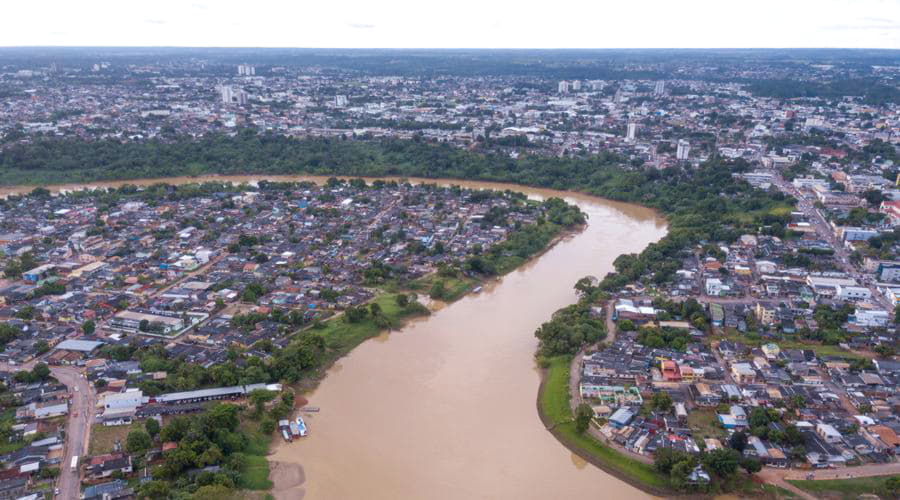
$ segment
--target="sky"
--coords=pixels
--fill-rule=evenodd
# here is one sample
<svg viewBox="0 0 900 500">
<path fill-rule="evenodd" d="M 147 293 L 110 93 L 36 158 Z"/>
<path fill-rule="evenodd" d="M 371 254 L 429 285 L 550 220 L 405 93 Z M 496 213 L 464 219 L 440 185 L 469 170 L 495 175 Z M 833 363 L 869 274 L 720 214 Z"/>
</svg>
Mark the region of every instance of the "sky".
<svg viewBox="0 0 900 500">
<path fill-rule="evenodd" d="M 900 49 L 900 0 L 502 0 L 293 0 L 37 0 L 5 1 L 0 22 L 0 46 L 64 45 L 68 46 L 302 47 L 307 48 L 881 48 Z"/>
</svg>

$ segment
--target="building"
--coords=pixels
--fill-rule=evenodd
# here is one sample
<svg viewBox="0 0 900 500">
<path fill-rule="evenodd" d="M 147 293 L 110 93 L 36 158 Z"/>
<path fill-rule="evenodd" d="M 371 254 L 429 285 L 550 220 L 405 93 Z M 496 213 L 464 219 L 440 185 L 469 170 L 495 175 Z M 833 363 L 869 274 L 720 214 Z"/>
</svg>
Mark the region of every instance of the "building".
<svg viewBox="0 0 900 500">
<path fill-rule="evenodd" d="M 180 330 L 185 327 L 184 321 L 179 317 L 165 316 L 126 310 L 118 313 L 109 321 L 108 325 L 110 328 L 132 332 L 138 332 L 167 335 Z"/>
<path fill-rule="evenodd" d="M 564 80 L 559 82 L 558 87 L 558 93 L 563 94 L 568 93 L 569 91 L 569 82 Z"/>
<path fill-rule="evenodd" d="M 819 189 L 822 190 L 827 190 L 829 186 L 827 180 L 810 177 L 801 177 L 795 178 L 792 182 L 793 186 L 798 189 L 811 190 Z"/>
<path fill-rule="evenodd" d="M 626 141 L 633 143 L 635 140 L 637 127 L 637 123 L 631 122 L 627 126 L 627 130 Z"/>
<path fill-rule="evenodd" d="M 678 141 L 676 152 L 676 159 L 683 161 L 689 159 L 690 149 L 690 145 L 688 141 L 683 139 Z"/>
<path fill-rule="evenodd" d="M 104 409 L 114 409 L 135 408 L 143 403 L 143 394 L 141 390 L 137 390 L 120 393 L 105 393 L 101 399 L 101 403 Z"/>
<path fill-rule="evenodd" d="M 573 80 L 571 84 L 571 89 L 576 92 L 581 90 L 582 85 L 580 80 Z"/>
<path fill-rule="evenodd" d="M 856 286 L 842 286 L 838 285 L 836 289 L 836 296 L 840 299 L 845 301 L 860 300 L 867 300 L 871 298 L 871 292 L 868 288 Z"/>
<path fill-rule="evenodd" d="M 731 405 L 728 414 L 719 414 L 718 417 L 721 424 L 727 429 L 743 428 L 748 426 L 746 413 L 743 408 L 737 405 Z"/>
<path fill-rule="evenodd" d="M 754 383 L 756 379 L 756 373 L 749 363 L 734 363 L 731 367 L 732 376 L 737 383 L 744 384 Z"/>
<path fill-rule="evenodd" d="M 609 419 L 609 424 L 616 428 L 622 428 L 628 425 L 634 417 L 634 413 L 626 408 L 619 408 Z"/>
<path fill-rule="evenodd" d="M 823 423 L 819 423 L 816 427 L 816 432 L 826 443 L 833 444 L 839 443 L 842 441 L 842 437 L 841 433 L 832 426 L 828 424 Z"/>
<path fill-rule="evenodd" d="M 221 102 L 225 104 L 232 104 L 234 97 L 234 91 L 233 87 L 227 86 L 222 86 L 219 88 L 220 94 Z"/>
<path fill-rule="evenodd" d="M 255 76 L 255 67 L 251 65 L 247 64 L 240 64 L 237 68 L 238 76 Z"/>
<path fill-rule="evenodd" d="M 761 324 L 766 325 L 771 325 L 774 323 L 776 315 L 776 309 L 769 305 L 761 303 L 757 303 L 755 310 L 755 315 Z"/>
<path fill-rule="evenodd" d="M 844 241 L 866 241 L 879 235 L 879 232 L 875 230 L 866 229 L 855 227 L 841 227 L 842 236 Z"/>
<path fill-rule="evenodd" d="M 249 96 L 243 89 L 236 89 L 230 86 L 221 86 L 219 89 L 222 104 L 237 104 L 242 106 L 248 104 Z"/>
<path fill-rule="evenodd" d="M 347 106 L 348 103 L 348 99 L 346 95 L 336 95 L 334 99 L 334 105 L 337 107 L 343 107 Z"/>
<path fill-rule="evenodd" d="M 654 93 L 655 96 L 660 96 L 664 95 L 665 91 L 665 80 L 661 80 L 656 82 L 653 94 Z"/>
</svg>

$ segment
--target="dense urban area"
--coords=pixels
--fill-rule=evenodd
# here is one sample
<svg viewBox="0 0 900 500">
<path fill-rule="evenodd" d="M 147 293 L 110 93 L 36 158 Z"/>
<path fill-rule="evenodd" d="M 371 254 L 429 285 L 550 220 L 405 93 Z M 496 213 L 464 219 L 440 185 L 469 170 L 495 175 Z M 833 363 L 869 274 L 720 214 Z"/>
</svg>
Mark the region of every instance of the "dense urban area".
<svg viewBox="0 0 900 500">
<path fill-rule="evenodd" d="M 537 402 L 543 421 L 564 445 L 616 476 L 656 494 L 732 492 L 787 497 L 872 493 L 888 499 L 900 496 L 900 361 L 896 358 L 900 315 L 900 58 L 894 52 L 854 51 L 719 53 L 590 52 L 310 53 L 199 51 L 144 53 L 112 50 L 0 50 L 0 179 L 5 185 L 87 183 L 89 188 L 62 192 L 30 187 L 0 202 L 0 241 L 4 278 L 0 283 L 0 498 L 209 498 L 239 489 L 266 491 L 271 487 L 265 457 L 271 438 L 291 440 L 305 435 L 303 389 L 331 362 L 380 330 L 401 327 L 405 318 L 428 314 L 430 301 L 450 302 L 515 268 L 586 222 L 581 211 L 557 198 L 537 202 L 517 193 L 409 183 L 406 177 L 488 180 L 576 191 L 655 208 L 668 220 L 669 234 L 640 253 L 617 257 L 614 272 L 577 281 L 578 302 L 559 311 L 536 331 L 538 363 L 547 371 Z M 305 182 L 147 184 L 91 189 L 94 181 L 236 173 L 335 175 L 322 185 Z M 391 177 L 366 183 L 358 176 Z"/>
</svg>

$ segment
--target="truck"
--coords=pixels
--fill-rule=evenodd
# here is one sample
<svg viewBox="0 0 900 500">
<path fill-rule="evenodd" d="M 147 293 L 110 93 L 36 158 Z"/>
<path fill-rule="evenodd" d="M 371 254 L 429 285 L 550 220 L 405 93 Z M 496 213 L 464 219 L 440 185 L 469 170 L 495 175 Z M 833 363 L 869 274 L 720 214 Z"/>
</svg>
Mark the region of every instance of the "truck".
<svg viewBox="0 0 900 500">
<path fill-rule="evenodd" d="M 73 456 L 71 460 L 71 464 L 70 467 L 72 472 L 77 472 L 78 468 L 78 461 L 79 457 L 77 456 Z"/>
</svg>

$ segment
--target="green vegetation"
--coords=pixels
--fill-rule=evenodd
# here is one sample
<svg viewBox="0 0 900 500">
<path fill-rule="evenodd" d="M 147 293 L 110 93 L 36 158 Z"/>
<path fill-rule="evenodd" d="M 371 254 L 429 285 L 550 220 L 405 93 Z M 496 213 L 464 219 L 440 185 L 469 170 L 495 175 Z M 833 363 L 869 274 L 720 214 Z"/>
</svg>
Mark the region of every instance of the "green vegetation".
<svg viewBox="0 0 900 500">
<path fill-rule="evenodd" d="M 569 405 L 569 392 L 568 388 L 570 356 L 556 356 L 546 360 L 547 369 L 541 388 L 538 401 L 539 412 L 544 423 L 560 441 L 573 451 L 592 463 L 628 482 L 642 486 L 657 494 L 670 493 L 667 478 L 661 475 L 651 466 L 630 458 L 601 443 L 586 433 L 579 432 Z"/>
<path fill-rule="evenodd" d="M 856 499 L 861 495 L 870 494 L 880 495 L 884 498 L 896 498 L 900 493 L 900 475 L 888 476 L 826 480 L 787 480 L 793 485 L 820 497 L 827 498 Z"/>
<path fill-rule="evenodd" d="M 383 320 L 379 321 L 377 317 L 367 312 L 359 320 L 350 322 L 340 318 L 334 318 L 314 326 L 299 335 L 299 337 L 314 335 L 323 338 L 325 348 L 322 361 L 326 364 L 344 355 L 365 340 L 378 335 L 385 327 L 394 328 L 400 327 L 404 319 L 419 315 L 428 314 L 428 310 L 417 302 L 410 302 L 404 309 L 399 306 L 396 299 L 396 294 L 385 293 L 376 297 L 372 304 L 377 304 Z"/>
<path fill-rule="evenodd" d="M 698 440 L 702 440 L 706 438 L 724 439 L 726 435 L 717 418 L 717 414 L 714 410 L 702 409 L 695 409 L 688 413 L 687 421 L 688 425 L 692 431 L 693 437 Z"/>
</svg>

